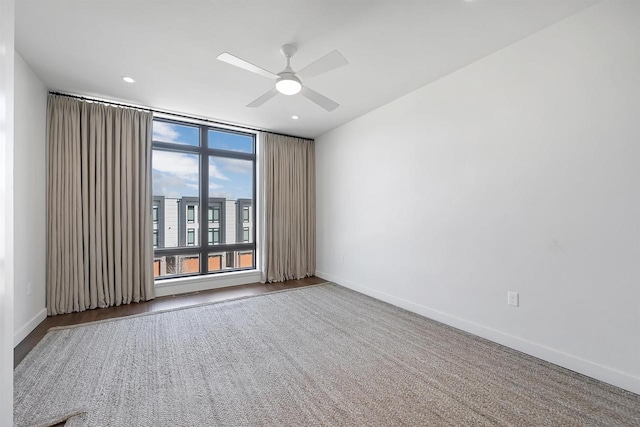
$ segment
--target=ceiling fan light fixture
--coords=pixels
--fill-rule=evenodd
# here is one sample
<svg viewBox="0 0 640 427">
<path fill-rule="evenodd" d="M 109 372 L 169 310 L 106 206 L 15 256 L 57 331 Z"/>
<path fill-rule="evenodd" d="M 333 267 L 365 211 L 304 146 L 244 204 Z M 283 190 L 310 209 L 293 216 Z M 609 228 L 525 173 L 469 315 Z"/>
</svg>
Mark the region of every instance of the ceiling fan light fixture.
<svg viewBox="0 0 640 427">
<path fill-rule="evenodd" d="M 281 77 L 276 83 L 276 89 L 281 93 L 285 95 L 292 95 L 296 94 L 300 92 L 302 88 L 301 82 L 293 75 L 287 75 Z"/>
</svg>

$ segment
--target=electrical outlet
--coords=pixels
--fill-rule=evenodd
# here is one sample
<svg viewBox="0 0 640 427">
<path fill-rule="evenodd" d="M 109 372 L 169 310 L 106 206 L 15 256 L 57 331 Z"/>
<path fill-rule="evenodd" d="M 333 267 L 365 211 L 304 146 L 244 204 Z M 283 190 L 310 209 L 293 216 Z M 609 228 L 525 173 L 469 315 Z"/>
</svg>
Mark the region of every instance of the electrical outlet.
<svg viewBox="0 0 640 427">
<path fill-rule="evenodd" d="M 517 307 L 519 306 L 519 295 L 517 292 L 513 292 L 509 291 L 508 294 L 507 302 L 508 304 L 509 305 Z"/>
<path fill-rule="evenodd" d="M 31 295 L 32 293 L 32 284 L 33 283 L 29 282 L 27 284 L 27 295 Z"/>
</svg>

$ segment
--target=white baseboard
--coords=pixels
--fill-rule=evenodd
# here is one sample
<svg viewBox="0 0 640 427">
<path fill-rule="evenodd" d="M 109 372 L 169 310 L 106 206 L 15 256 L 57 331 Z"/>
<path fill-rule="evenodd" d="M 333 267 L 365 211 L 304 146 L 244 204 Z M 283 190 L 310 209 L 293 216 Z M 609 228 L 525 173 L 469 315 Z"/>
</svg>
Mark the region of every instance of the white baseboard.
<svg viewBox="0 0 640 427">
<path fill-rule="evenodd" d="M 196 292 L 234 286 L 259 282 L 262 274 L 258 271 L 222 273 L 211 276 L 204 276 L 185 278 L 170 279 L 158 281 L 155 288 L 156 297 L 166 296 Z"/>
<path fill-rule="evenodd" d="M 38 313 L 33 317 L 24 325 L 17 331 L 14 334 L 14 348 L 36 328 L 47 316 L 47 311 L 45 307 Z"/>
<path fill-rule="evenodd" d="M 538 343 L 534 342 L 445 313 L 417 303 L 379 291 L 321 271 L 316 271 L 316 276 L 380 300 L 481 337 L 552 363 L 627 390 L 640 394 L 640 377 L 635 376 L 546 346 Z"/>
</svg>

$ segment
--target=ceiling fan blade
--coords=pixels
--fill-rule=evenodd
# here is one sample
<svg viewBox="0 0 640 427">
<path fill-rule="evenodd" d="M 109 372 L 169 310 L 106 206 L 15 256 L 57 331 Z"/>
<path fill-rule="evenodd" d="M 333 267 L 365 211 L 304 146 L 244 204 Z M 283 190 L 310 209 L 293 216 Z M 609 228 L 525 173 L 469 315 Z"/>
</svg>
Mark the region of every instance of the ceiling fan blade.
<svg viewBox="0 0 640 427">
<path fill-rule="evenodd" d="M 335 50 L 315 61 L 296 73 L 296 76 L 303 80 L 316 76 L 348 64 L 347 61 L 341 53 Z"/>
<path fill-rule="evenodd" d="M 310 100 L 326 110 L 330 112 L 336 109 L 339 105 L 339 104 L 324 96 L 312 90 L 305 86 L 302 86 L 301 94 Z"/>
<path fill-rule="evenodd" d="M 277 79 L 279 76 L 269 71 L 248 62 L 240 58 L 226 52 L 225 52 L 217 56 L 217 59 L 224 62 L 254 73 L 258 74 L 271 79 Z"/>
<path fill-rule="evenodd" d="M 274 88 L 272 89 L 261 96 L 247 105 L 247 107 L 253 108 L 258 107 L 262 105 L 273 97 L 278 94 L 278 90 Z"/>
</svg>

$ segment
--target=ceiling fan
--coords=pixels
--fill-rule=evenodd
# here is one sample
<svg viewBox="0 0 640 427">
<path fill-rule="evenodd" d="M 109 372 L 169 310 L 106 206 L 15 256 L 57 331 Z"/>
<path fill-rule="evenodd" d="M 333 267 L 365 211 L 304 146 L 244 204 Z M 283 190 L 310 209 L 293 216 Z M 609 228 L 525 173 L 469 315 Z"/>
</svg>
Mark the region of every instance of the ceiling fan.
<svg viewBox="0 0 640 427">
<path fill-rule="evenodd" d="M 259 107 L 279 93 L 286 95 L 293 95 L 299 93 L 326 110 L 331 111 L 335 110 L 339 104 L 302 84 L 304 80 L 335 69 L 348 64 L 347 60 L 336 50 L 324 56 L 297 72 L 290 67 L 290 60 L 297 51 L 296 46 L 286 44 L 281 47 L 281 52 L 287 60 L 286 68 L 278 74 L 273 73 L 226 52 L 219 55 L 217 59 L 240 68 L 271 79 L 276 80 L 275 87 L 247 105 L 247 107 Z"/>
</svg>

